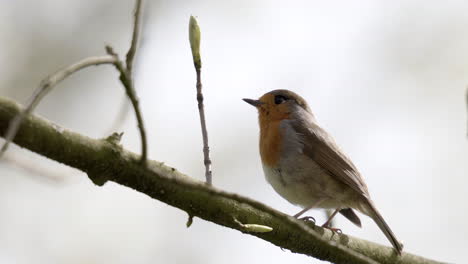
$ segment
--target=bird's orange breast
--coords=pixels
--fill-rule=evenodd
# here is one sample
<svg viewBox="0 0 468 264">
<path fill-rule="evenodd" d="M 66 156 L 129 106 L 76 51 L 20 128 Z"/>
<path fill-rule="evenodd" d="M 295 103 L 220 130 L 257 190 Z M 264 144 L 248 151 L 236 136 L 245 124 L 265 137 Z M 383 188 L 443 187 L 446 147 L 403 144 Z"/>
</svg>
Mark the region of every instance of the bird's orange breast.
<svg viewBox="0 0 468 264">
<path fill-rule="evenodd" d="M 280 121 L 273 121 L 267 122 L 260 120 L 260 153 L 263 164 L 270 167 L 274 167 L 278 166 L 279 158 L 280 158 L 281 148 L 282 136 L 280 132 Z"/>
</svg>

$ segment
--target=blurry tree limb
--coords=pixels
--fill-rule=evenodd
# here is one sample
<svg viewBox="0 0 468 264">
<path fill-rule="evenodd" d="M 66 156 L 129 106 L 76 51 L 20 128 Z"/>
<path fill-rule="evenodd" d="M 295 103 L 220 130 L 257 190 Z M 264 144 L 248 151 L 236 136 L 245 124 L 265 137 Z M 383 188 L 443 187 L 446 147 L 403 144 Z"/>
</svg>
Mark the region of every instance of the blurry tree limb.
<svg viewBox="0 0 468 264">
<path fill-rule="evenodd" d="M 131 76 L 133 72 L 133 65 L 138 45 L 139 37 L 141 29 L 140 23 L 141 23 L 142 4 L 142 0 L 135 0 L 134 16 L 133 31 L 132 36 L 131 45 L 126 55 L 126 63 L 128 74 L 129 75 Z"/>
<path fill-rule="evenodd" d="M 28 101 L 26 108 L 11 120 L 10 126 L 5 135 L 5 141 L 0 151 L 0 158 L 7 149 L 9 144 L 15 136 L 20 125 L 23 119 L 28 115 L 32 113 L 41 100 L 47 93 L 51 91 L 54 86 L 74 73 L 80 70 L 90 66 L 105 64 L 112 64 L 116 62 L 116 58 L 108 55 L 106 56 L 92 57 L 86 58 L 73 64 L 66 67 L 47 77 L 40 82 L 39 87 L 35 90 L 33 94 Z"/>
<path fill-rule="evenodd" d="M 118 55 L 111 46 L 107 45 L 106 50 L 108 54 L 114 57 L 115 61 L 114 65 L 117 70 L 120 74 L 120 80 L 124 87 L 127 95 L 133 107 L 135 113 L 140 134 L 142 147 L 141 154 L 141 158 L 140 162 L 145 164 L 147 159 L 147 141 L 146 132 L 143 119 L 139 105 L 139 101 L 134 88 L 134 83 L 133 78 L 128 69 L 124 66 L 123 62 L 119 59 Z"/>
<path fill-rule="evenodd" d="M 94 139 L 63 129 L 45 119 L 29 114 L 20 126 L 17 134 L 13 141 L 22 147 L 59 162 L 86 172 L 89 178 L 98 185 L 102 185 L 107 181 L 113 181 L 185 211 L 189 214 L 217 224 L 238 230 L 258 237 L 285 249 L 335 263 L 438 263 L 438 262 L 403 252 L 401 257 L 397 256 L 391 248 L 346 235 L 334 234 L 320 227 L 306 224 L 256 201 L 234 194 L 225 192 L 202 183 L 156 161 L 148 161 L 146 166 L 140 166 L 139 156 L 122 148 L 119 144 L 119 135 L 114 135 L 105 139 Z M 12 119 L 23 110 L 13 101 L 0 97 L 0 135 L 4 135 Z M 250 232 L 245 228 L 245 224 L 254 224 L 272 228 L 272 232 Z M 245 223 L 243 228 L 238 222 Z"/>
<path fill-rule="evenodd" d="M 135 0 L 134 15 L 132 37 L 129 49 L 126 55 L 125 65 L 119 58 L 117 54 L 110 45 L 106 45 L 106 52 L 117 60 L 114 65 L 120 74 L 120 80 L 124 87 L 126 92 L 126 94 L 130 101 L 135 113 L 140 134 L 141 142 L 141 163 L 146 165 L 147 155 L 147 138 L 144 123 L 139 104 L 139 100 L 136 94 L 134 82 L 133 68 L 135 57 L 137 51 L 139 38 L 141 29 L 141 24 L 140 26 L 141 19 L 143 0 Z M 125 111 L 127 109 L 121 109 L 121 111 Z M 125 105 L 121 106 L 125 108 Z"/>
<path fill-rule="evenodd" d="M 466 116 L 467 122 L 466 120 L 467 124 L 467 130 L 466 134 L 467 132 L 467 138 L 468 136 L 468 88 L 467 86 L 465 93 L 465 99 L 467 114 L 467 118 Z"/>
<path fill-rule="evenodd" d="M 206 121 L 204 107 L 204 99 L 202 91 L 201 72 L 201 67 L 202 65 L 200 51 L 200 45 L 201 33 L 198 24 L 197 20 L 191 15 L 189 23 L 189 40 L 191 48 L 194 65 L 196 72 L 196 86 L 198 106 L 200 119 L 200 123 L 202 132 L 203 146 L 203 150 L 205 170 L 206 183 L 210 185 L 212 184 L 212 175 L 210 153 L 208 139 L 208 133 L 206 125 Z"/>
<path fill-rule="evenodd" d="M 142 161 L 146 160 L 147 152 L 146 131 L 145 131 L 143 122 L 138 120 L 142 120 L 141 114 L 138 105 L 138 101 L 132 87 L 133 86 L 133 67 L 140 37 L 141 27 L 141 19 L 143 0 L 135 0 L 134 15 L 132 37 L 130 47 L 126 55 L 126 67 L 123 67 L 123 63 L 120 63 L 120 67 L 117 68 L 121 74 L 125 74 L 127 76 L 123 76 L 126 80 L 124 84 L 126 91 L 127 97 L 129 97 L 132 105 L 135 110 L 141 137 L 142 141 Z M 121 125 L 124 121 L 130 108 L 127 100 L 125 98 L 120 105 L 118 114 L 109 129 L 108 135 L 109 134 L 118 130 Z M 113 54 L 111 55 L 117 55 L 109 46 L 107 51 Z"/>
<path fill-rule="evenodd" d="M 33 161 L 31 159 L 23 157 L 20 153 L 15 153 L 13 156 L 11 151 L 4 155 L 0 161 L 22 170 L 29 176 L 34 180 L 49 184 L 60 185 L 65 182 L 64 172 L 62 171 L 52 170 L 41 166 L 37 160 Z"/>
</svg>

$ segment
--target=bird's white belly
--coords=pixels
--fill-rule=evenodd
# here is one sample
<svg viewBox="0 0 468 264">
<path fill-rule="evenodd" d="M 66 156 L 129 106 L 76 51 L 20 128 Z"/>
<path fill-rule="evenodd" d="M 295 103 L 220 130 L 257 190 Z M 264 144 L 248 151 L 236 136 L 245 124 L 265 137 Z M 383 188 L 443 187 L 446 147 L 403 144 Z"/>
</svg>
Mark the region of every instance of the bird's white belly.
<svg viewBox="0 0 468 264">
<path fill-rule="evenodd" d="M 267 180 L 276 192 L 291 203 L 303 207 L 308 207 L 313 205 L 320 200 L 324 200 L 316 207 L 321 208 L 337 208 L 344 205 L 345 202 L 336 195 L 345 194 L 344 186 L 333 179 L 329 174 L 325 172 L 314 162 L 309 160 L 305 163 L 301 162 L 301 157 L 296 157 L 296 161 L 294 167 L 288 166 L 279 166 L 279 168 L 273 168 L 263 164 L 266 181 Z M 301 167 L 299 164 L 306 165 Z"/>
</svg>

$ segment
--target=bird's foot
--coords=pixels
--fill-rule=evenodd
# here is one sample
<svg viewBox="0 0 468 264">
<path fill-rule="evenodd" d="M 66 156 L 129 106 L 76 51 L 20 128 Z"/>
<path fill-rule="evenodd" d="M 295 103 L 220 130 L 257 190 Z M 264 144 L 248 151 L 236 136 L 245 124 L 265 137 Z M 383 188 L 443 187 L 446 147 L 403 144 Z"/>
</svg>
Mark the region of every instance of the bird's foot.
<svg viewBox="0 0 468 264">
<path fill-rule="evenodd" d="M 323 226 L 322 224 L 322 227 L 328 229 L 334 233 L 342 234 L 342 230 L 338 228 L 331 227 L 328 225 L 324 224 Z"/>
</svg>

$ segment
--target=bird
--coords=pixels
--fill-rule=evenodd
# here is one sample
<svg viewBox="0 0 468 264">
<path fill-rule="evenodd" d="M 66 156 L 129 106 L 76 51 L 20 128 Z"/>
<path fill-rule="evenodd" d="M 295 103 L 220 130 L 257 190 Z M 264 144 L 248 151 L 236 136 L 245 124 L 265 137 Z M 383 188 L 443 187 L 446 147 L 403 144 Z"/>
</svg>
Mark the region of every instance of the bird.
<svg viewBox="0 0 468 264">
<path fill-rule="evenodd" d="M 377 209 L 370 196 L 366 183 L 357 168 L 337 144 L 332 136 L 320 126 L 306 101 L 299 95 L 289 90 L 279 89 L 266 93 L 256 100 L 244 98 L 243 100 L 257 109 L 260 130 L 259 145 L 261 160 L 265 178 L 277 193 L 291 203 L 304 209 L 293 216 L 298 218 L 310 209 L 316 208 L 333 209 L 334 211 L 322 227 L 337 231 L 329 226 L 334 216 L 339 212 L 360 228 L 361 222 L 354 209 L 370 217 L 374 221 L 390 242 L 398 255 L 402 253 L 403 245 L 396 237 L 391 229 Z"/>
</svg>

